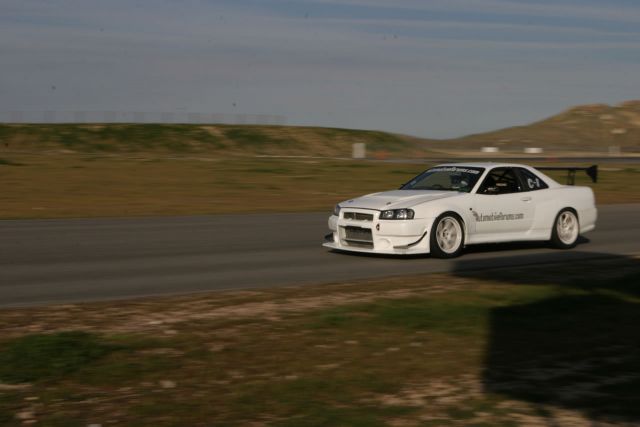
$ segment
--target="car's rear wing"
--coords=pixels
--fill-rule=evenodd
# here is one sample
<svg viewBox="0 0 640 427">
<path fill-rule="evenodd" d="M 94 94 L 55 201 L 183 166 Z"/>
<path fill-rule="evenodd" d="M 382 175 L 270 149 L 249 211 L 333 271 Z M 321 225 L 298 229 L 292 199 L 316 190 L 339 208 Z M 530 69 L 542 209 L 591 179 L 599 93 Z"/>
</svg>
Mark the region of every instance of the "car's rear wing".
<svg viewBox="0 0 640 427">
<path fill-rule="evenodd" d="M 589 167 L 536 167 L 536 169 L 541 170 L 565 170 L 568 172 L 567 179 L 567 185 L 575 185 L 575 175 L 576 171 L 585 171 L 587 175 L 591 178 L 592 182 L 596 183 L 598 175 L 598 165 L 593 165 Z"/>
</svg>

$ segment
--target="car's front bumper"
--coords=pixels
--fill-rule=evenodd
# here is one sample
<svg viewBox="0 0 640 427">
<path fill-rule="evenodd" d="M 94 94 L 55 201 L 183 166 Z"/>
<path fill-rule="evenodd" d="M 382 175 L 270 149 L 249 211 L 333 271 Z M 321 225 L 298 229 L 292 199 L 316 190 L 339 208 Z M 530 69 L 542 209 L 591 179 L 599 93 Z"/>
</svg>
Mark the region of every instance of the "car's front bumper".
<svg viewBox="0 0 640 427">
<path fill-rule="evenodd" d="M 423 219 L 401 220 L 378 220 L 379 212 L 365 209 L 350 209 L 346 212 L 354 212 L 372 215 L 371 220 L 358 220 L 344 218 L 344 210 L 339 217 L 334 215 L 329 218 L 328 225 L 332 233 L 326 237 L 323 246 L 333 249 L 365 253 L 390 254 L 400 255 L 421 254 L 429 253 L 429 245 L 428 226 L 432 221 Z"/>
</svg>

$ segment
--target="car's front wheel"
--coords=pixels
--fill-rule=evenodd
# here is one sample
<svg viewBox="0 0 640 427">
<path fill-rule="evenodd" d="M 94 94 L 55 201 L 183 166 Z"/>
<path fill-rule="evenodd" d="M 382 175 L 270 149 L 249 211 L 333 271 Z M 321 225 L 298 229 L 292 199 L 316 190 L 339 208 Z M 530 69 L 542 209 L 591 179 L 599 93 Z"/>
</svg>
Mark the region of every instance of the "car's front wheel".
<svg viewBox="0 0 640 427">
<path fill-rule="evenodd" d="M 431 253 L 434 257 L 441 258 L 451 258 L 459 256 L 462 251 L 464 243 L 464 234 L 462 222 L 458 216 L 452 213 L 446 213 L 439 216 L 434 222 L 431 233 L 430 240 Z"/>
<path fill-rule="evenodd" d="M 554 247 L 562 249 L 568 249 L 576 246 L 579 235 L 579 222 L 576 213 L 570 209 L 563 209 L 557 216 L 555 220 L 552 232 L 551 243 Z"/>
</svg>

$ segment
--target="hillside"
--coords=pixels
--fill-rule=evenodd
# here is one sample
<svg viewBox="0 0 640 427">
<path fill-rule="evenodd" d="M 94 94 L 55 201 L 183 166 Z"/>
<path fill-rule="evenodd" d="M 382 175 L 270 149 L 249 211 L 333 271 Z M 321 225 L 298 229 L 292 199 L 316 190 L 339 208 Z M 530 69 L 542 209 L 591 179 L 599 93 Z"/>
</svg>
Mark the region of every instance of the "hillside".
<svg viewBox="0 0 640 427">
<path fill-rule="evenodd" d="M 351 157 L 352 144 L 360 142 L 366 143 L 368 157 L 412 157 L 426 154 L 426 148 L 419 143 L 423 140 L 377 131 L 311 127 L 239 125 L 141 124 L 13 124 L 0 126 L 0 152 L 35 152 L 124 153 L 150 152 L 180 154 L 237 155 L 282 155 L 287 156 L 304 155 L 330 157 Z"/>
<path fill-rule="evenodd" d="M 527 125 L 508 128 L 446 140 L 432 140 L 378 131 L 313 127 L 241 125 L 161 124 L 10 124 L 0 125 L 0 155 L 4 152 L 68 152 L 113 154 L 122 153 L 139 153 L 204 154 L 218 156 L 256 155 L 291 156 L 351 157 L 352 143 L 366 143 L 368 158 L 409 158 L 458 155 L 476 155 L 482 147 L 498 147 L 501 153 L 521 155 L 526 147 L 538 147 L 543 149 L 545 154 L 589 153 L 596 154 L 608 153 L 611 146 L 620 148 L 622 153 L 640 153 L 640 99 L 615 105 L 597 104 L 577 106 L 543 120 Z"/>
<path fill-rule="evenodd" d="M 525 147 L 544 147 L 545 152 L 564 151 L 607 152 L 610 146 L 619 146 L 623 152 L 640 152 L 640 100 L 623 102 L 614 106 L 599 104 L 577 106 L 543 120 L 528 125 L 514 127 L 442 141 L 436 144 L 427 144 L 429 148 L 448 149 L 479 149 L 484 146 L 498 147 L 502 151 L 522 152 Z"/>
</svg>

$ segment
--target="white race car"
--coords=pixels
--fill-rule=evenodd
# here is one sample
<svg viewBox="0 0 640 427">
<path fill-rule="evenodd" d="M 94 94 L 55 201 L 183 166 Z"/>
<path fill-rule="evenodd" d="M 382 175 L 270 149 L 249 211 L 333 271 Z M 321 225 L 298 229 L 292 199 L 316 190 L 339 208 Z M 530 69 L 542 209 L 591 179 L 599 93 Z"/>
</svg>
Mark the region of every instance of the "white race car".
<svg viewBox="0 0 640 427">
<path fill-rule="evenodd" d="M 549 241 L 557 248 L 570 248 L 575 246 L 580 234 L 594 229 L 597 216 L 594 195 L 591 188 L 560 184 L 534 168 L 525 165 L 500 163 L 455 163 L 436 166 L 420 174 L 397 190 L 371 194 L 339 203 L 327 222 L 332 233 L 325 237 L 324 246 L 338 250 L 371 253 L 405 255 L 431 253 L 434 257 L 447 258 L 458 256 L 466 245 L 485 243 L 523 241 Z M 585 169 L 595 182 L 598 167 L 589 168 L 545 168 L 568 170 L 571 184 L 576 170 Z"/>
</svg>

